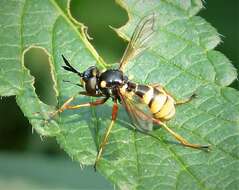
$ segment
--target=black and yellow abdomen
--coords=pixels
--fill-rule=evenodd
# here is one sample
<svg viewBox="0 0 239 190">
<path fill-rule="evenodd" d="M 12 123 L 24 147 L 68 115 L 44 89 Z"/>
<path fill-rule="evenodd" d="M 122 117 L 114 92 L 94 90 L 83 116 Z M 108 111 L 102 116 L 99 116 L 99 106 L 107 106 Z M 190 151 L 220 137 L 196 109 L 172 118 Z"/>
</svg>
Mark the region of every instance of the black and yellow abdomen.
<svg viewBox="0 0 239 190">
<path fill-rule="evenodd" d="M 134 93 L 140 97 L 142 102 L 148 105 L 149 108 L 154 118 L 161 120 L 168 120 L 174 116 L 175 114 L 175 100 L 168 94 L 165 91 L 161 86 L 157 85 L 158 86 L 137 85 L 136 85 Z"/>
</svg>

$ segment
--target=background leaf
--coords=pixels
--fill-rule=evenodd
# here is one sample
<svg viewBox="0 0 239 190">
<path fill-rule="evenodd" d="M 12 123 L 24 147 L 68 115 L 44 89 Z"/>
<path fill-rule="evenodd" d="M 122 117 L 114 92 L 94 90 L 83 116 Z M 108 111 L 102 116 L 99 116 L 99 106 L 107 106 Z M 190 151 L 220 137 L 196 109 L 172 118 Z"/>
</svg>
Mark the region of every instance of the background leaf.
<svg viewBox="0 0 239 190">
<path fill-rule="evenodd" d="M 130 19 L 128 24 L 118 31 L 120 35 L 129 37 L 139 19 L 144 16 L 153 12 L 157 12 L 157 33 L 154 41 L 149 50 L 131 62 L 128 68 L 128 73 L 134 76 L 135 81 L 145 83 L 160 82 L 174 96 L 178 99 L 182 99 L 196 92 L 199 97 L 188 104 L 178 107 L 176 117 L 167 124 L 192 142 L 212 144 L 212 151 L 208 153 L 179 146 L 172 143 L 159 142 L 149 137 L 131 130 L 127 117 L 122 108 L 117 122 L 112 132 L 110 139 L 99 166 L 99 171 L 121 189 L 188 189 L 237 189 L 239 185 L 239 168 L 238 107 L 239 100 L 237 91 L 226 86 L 230 84 L 236 77 L 236 72 L 225 56 L 213 49 L 220 41 L 217 31 L 200 17 L 193 16 L 203 7 L 201 1 L 174 1 L 167 0 L 158 2 L 148 1 L 119 1 L 128 11 Z M 77 82 L 78 78 L 60 68 L 62 61 L 60 55 L 64 54 L 74 66 L 81 70 L 96 64 L 103 67 L 103 62 L 88 42 L 84 34 L 80 33 L 77 28 L 66 15 L 65 7 L 61 9 L 55 1 L 31 1 L 2 1 L 1 20 L 2 26 L 0 30 L 1 50 L 0 91 L 2 96 L 16 95 L 18 104 L 33 126 L 42 135 L 55 136 L 63 149 L 74 159 L 79 161 L 83 164 L 93 164 L 95 159 L 97 147 L 105 128 L 109 123 L 111 107 L 111 102 L 96 109 L 84 109 L 77 111 L 71 111 L 62 113 L 59 118 L 48 126 L 43 127 L 40 116 L 45 117 L 52 108 L 42 103 L 37 96 L 33 86 L 34 80 L 22 62 L 24 50 L 34 45 L 45 49 L 50 56 L 53 76 L 60 104 L 70 96 L 74 95 L 79 91 L 76 87 L 63 83 L 63 79 L 71 80 Z M 165 140 L 173 140 L 164 130 L 154 130 L 154 134 Z M 76 102 L 85 102 L 88 98 L 79 97 Z M 32 113 L 41 111 L 41 115 L 37 117 Z M 62 1 L 61 7 L 65 6 L 66 1 Z"/>
<path fill-rule="evenodd" d="M 54 159 L 44 156 L 43 156 L 38 153 L 34 155 L 32 154 L 25 154 L 20 156 L 18 153 L 10 153 L 12 154 L 0 153 L 0 165 L 1 169 L 0 178 L 0 189 L 23 190 L 34 190 L 51 189 L 67 190 L 86 189 L 90 189 L 94 190 L 99 189 L 99 190 L 112 189 L 105 179 L 103 180 L 99 173 L 93 172 L 91 167 L 84 168 L 84 172 L 82 172 L 82 168 L 80 166 L 77 162 L 73 162 L 64 158 L 60 158 Z M 94 184 L 88 180 L 89 178 L 94 179 Z"/>
</svg>

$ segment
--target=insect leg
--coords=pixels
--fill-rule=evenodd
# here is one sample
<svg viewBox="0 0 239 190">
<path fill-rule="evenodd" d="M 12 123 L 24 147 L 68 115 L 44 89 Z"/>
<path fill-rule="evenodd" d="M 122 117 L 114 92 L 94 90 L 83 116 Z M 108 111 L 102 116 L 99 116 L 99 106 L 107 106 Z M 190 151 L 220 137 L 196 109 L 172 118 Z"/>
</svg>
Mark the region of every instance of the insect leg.
<svg viewBox="0 0 239 190">
<path fill-rule="evenodd" d="M 203 148 L 208 149 L 209 147 L 209 145 L 205 145 L 195 144 L 190 143 L 185 139 L 181 136 L 168 127 L 167 126 L 166 124 L 156 119 L 153 119 L 153 121 L 161 126 L 168 131 L 171 135 L 175 137 L 175 139 L 179 141 L 182 145 L 193 148 L 200 149 L 202 148 L 205 149 Z"/>
<path fill-rule="evenodd" d="M 107 97 L 100 99 L 97 100 L 93 102 L 90 102 L 77 105 L 70 105 L 68 104 L 74 100 L 74 96 L 70 98 L 66 101 L 65 102 L 60 108 L 51 114 L 51 118 L 55 116 L 55 115 L 64 111 L 64 110 L 71 109 L 78 109 L 82 107 L 87 107 L 100 105 L 104 103 L 108 100 L 108 97 Z"/>
<path fill-rule="evenodd" d="M 108 99 L 108 97 L 104 97 L 106 98 L 99 99 L 93 102 L 83 103 L 84 104 L 75 105 L 63 104 L 63 106 L 59 109 L 61 113 L 62 112 L 65 110 L 74 109 L 78 109 L 82 107 L 84 107 L 97 106 L 105 103 Z"/>
<path fill-rule="evenodd" d="M 63 112 L 66 106 L 75 99 L 75 96 L 73 96 L 71 97 L 65 101 L 61 107 L 57 110 L 53 112 L 50 114 L 50 118 L 52 118 L 59 113 Z"/>
<path fill-rule="evenodd" d="M 96 171 L 96 168 L 97 164 L 100 159 L 104 148 L 108 140 L 109 135 L 115 122 L 117 116 L 118 110 L 117 100 L 115 99 L 112 110 L 112 117 L 111 122 L 105 133 L 102 141 L 99 147 L 98 153 L 96 158 L 94 166 L 94 167 Z"/>
<path fill-rule="evenodd" d="M 99 99 L 93 102 L 90 102 L 77 105 L 72 106 L 70 105 L 66 105 L 64 109 L 64 110 L 69 109 L 78 109 L 82 107 L 84 107 L 97 106 L 105 103 L 108 99 L 108 97 L 100 99 Z"/>
<path fill-rule="evenodd" d="M 176 105 L 179 105 L 184 104 L 189 102 L 194 98 L 196 97 L 196 94 L 194 94 L 192 95 L 186 99 L 182 100 L 176 101 Z"/>
</svg>

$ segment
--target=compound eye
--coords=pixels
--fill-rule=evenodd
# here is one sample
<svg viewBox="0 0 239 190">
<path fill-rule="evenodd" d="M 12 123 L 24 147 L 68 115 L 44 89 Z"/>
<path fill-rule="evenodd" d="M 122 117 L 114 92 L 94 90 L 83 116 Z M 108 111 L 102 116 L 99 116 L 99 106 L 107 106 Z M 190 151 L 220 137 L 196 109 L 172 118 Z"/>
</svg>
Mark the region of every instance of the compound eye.
<svg viewBox="0 0 239 190">
<path fill-rule="evenodd" d="M 87 81 L 85 87 L 87 92 L 91 93 L 95 93 L 96 91 L 96 79 L 97 78 L 93 77 L 88 80 Z"/>
</svg>

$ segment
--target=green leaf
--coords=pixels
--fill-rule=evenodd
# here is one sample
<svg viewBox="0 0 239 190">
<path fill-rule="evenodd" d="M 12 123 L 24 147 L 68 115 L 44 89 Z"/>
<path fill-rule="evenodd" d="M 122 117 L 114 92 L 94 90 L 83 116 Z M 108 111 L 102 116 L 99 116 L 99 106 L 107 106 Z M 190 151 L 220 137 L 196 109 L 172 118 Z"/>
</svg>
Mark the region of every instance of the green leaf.
<svg viewBox="0 0 239 190">
<path fill-rule="evenodd" d="M 238 77 L 235 69 L 224 55 L 217 51 L 213 50 L 220 41 L 217 31 L 203 19 L 194 15 L 202 8 L 201 0 L 170 0 L 154 1 L 118 0 L 117 2 L 128 11 L 130 19 L 127 25 L 116 31 L 125 38 L 129 38 L 138 21 L 145 15 L 155 12 L 157 16 L 157 30 L 150 48 L 135 59 L 127 66 L 127 73 L 134 76 L 133 80 L 142 83 L 160 83 L 177 99 L 182 99 L 196 93 L 197 97 L 190 103 L 177 107 L 177 112 L 175 118 L 168 122 L 168 126 L 183 136 L 191 142 L 212 145 L 210 153 L 180 146 L 171 142 L 175 140 L 161 128 L 152 132 L 163 141 L 158 141 L 153 138 L 137 132 L 131 129 L 129 119 L 121 107 L 118 119 L 111 133 L 110 138 L 99 164 L 98 170 L 120 189 L 239 189 L 239 92 L 227 86 Z M 66 1 L 61 1 L 61 7 L 53 0 L 46 1 L 28 0 L 11 1 L 1 0 L 0 7 L 0 49 L 0 95 L 5 96 L 16 95 L 17 103 L 34 128 L 41 135 L 55 136 L 63 149 L 74 159 L 85 165 L 94 163 L 99 143 L 105 129 L 109 125 L 111 112 L 111 102 L 97 108 L 63 112 L 56 121 L 52 121 L 49 125 L 43 126 L 42 119 L 46 118 L 53 108 L 41 102 L 37 96 L 33 87 L 34 79 L 24 65 L 23 60 L 24 52 L 32 46 L 37 46 L 45 49 L 50 56 L 53 76 L 60 106 L 69 97 L 76 94 L 80 89 L 64 83 L 63 79 L 79 82 L 72 74 L 62 70 L 61 54 L 65 55 L 73 65 L 82 71 L 88 67 L 95 64 L 101 67 L 105 65 L 83 33 L 78 30 L 79 25 L 66 14 Z M 91 99 L 80 96 L 75 103 L 85 102 Z M 39 116 L 35 116 L 34 112 L 40 112 Z"/>
</svg>

